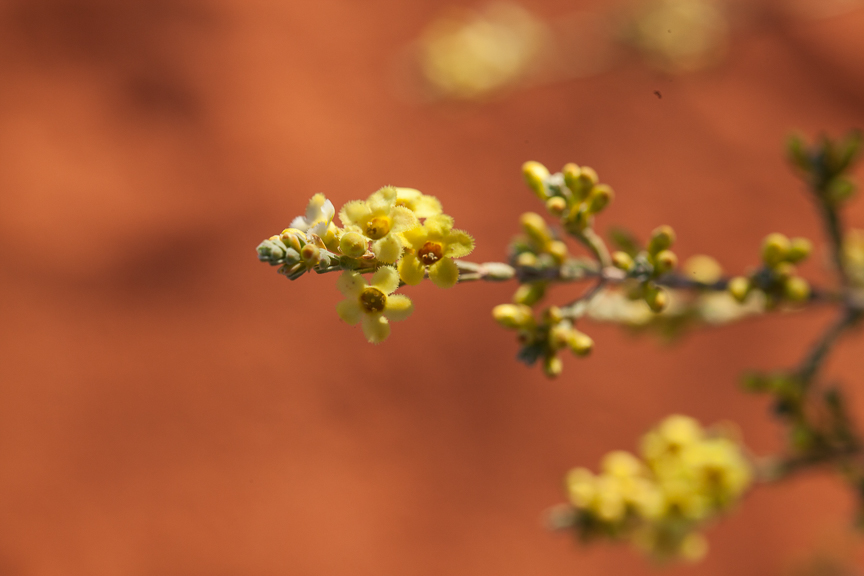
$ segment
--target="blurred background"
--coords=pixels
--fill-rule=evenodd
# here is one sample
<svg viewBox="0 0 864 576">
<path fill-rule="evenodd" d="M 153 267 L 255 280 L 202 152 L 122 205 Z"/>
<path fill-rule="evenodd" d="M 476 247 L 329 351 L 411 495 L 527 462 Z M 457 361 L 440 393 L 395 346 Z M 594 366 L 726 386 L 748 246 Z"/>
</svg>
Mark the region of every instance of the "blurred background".
<svg viewBox="0 0 864 576">
<path fill-rule="evenodd" d="M 783 138 L 795 128 L 810 136 L 864 126 L 864 9 L 859 2 L 832 0 L 610 2 L 542 0 L 495 6 L 474 2 L 195 0 L 5 0 L 0 9 L 0 576 L 465 575 L 656 574 L 656 567 L 626 548 L 584 547 L 543 527 L 543 511 L 563 500 L 562 477 L 571 466 L 596 464 L 611 449 L 634 449 L 639 435 L 669 413 L 688 413 L 707 423 L 735 420 L 756 454 L 782 447 L 781 429 L 767 417 L 769 400 L 740 393 L 737 376 L 746 369 L 793 365 L 831 316 L 827 310 L 766 317 L 696 334 L 672 348 L 604 325 L 586 328 L 598 344 L 591 359 L 566 361 L 564 376 L 555 382 L 516 362 L 514 334 L 496 327 L 489 310 L 509 298 L 515 286 L 470 284 L 444 292 L 426 284 L 409 290 L 416 312 L 377 347 L 337 318 L 335 276 L 307 276 L 292 284 L 255 258 L 255 245 L 302 213 L 311 194 L 323 191 L 338 207 L 390 183 L 431 193 L 477 241 L 474 261 L 501 260 L 522 211 L 542 209 L 521 181 L 520 165 L 531 158 L 556 169 L 569 161 L 592 166 L 618 193 L 598 227 L 622 224 L 644 237 L 659 223 L 678 231 L 678 254 L 710 253 L 732 274 L 756 263 L 760 239 L 773 230 L 821 241 L 819 222 L 782 156 Z M 861 574 L 862 550 L 850 530 L 854 499 L 835 478 L 815 472 L 751 493 L 739 509 L 707 532 L 712 551 L 701 565 L 669 568 L 668 574 Z M 827 367 L 830 378 L 845 379 L 856 413 L 864 417 L 861 340 L 843 342 Z M 818 256 L 803 271 L 811 281 L 830 282 Z M 864 207 L 859 200 L 848 211 L 850 226 L 864 227 Z M 567 288 L 551 295 L 565 302 Z"/>
</svg>

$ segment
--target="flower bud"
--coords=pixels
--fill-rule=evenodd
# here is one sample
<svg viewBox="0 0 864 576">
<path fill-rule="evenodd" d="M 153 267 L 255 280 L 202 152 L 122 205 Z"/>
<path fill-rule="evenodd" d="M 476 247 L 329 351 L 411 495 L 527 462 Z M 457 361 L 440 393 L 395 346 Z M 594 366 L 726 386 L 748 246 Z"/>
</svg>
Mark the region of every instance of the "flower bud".
<svg viewBox="0 0 864 576">
<path fill-rule="evenodd" d="M 528 212 L 521 215 L 520 222 L 526 234 L 537 243 L 545 248 L 547 244 L 551 241 L 551 233 L 543 217 L 538 214 L 532 212 Z"/>
<path fill-rule="evenodd" d="M 272 265 L 277 265 L 282 264 L 287 254 L 288 250 L 281 241 L 278 236 L 274 236 L 261 242 L 256 249 L 258 255 L 259 261 L 266 262 Z"/>
<path fill-rule="evenodd" d="M 739 276 L 731 279 L 728 284 L 727 289 L 734 299 L 741 303 L 745 301 L 752 287 L 751 281 L 747 278 Z"/>
<path fill-rule="evenodd" d="M 558 350 L 567 346 L 571 337 L 572 330 L 569 326 L 569 324 L 557 323 L 549 331 L 549 344 L 553 349 Z"/>
<path fill-rule="evenodd" d="M 554 378 L 560 375 L 563 370 L 563 361 L 555 355 L 549 355 L 544 358 L 543 370 L 547 377 Z"/>
<path fill-rule="evenodd" d="M 320 259 L 320 249 L 316 245 L 312 244 L 307 244 L 300 250 L 300 255 L 303 260 L 309 264 L 317 264 Z"/>
<path fill-rule="evenodd" d="M 493 310 L 493 318 L 503 326 L 507 328 L 516 329 L 527 329 L 534 326 L 534 319 L 531 309 L 527 306 L 519 304 L 503 304 L 496 306 Z"/>
<path fill-rule="evenodd" d="M 651 255 L 655 255 L 660 252 L 669 248 L 674 243 L 676 238 L 674 230 L 669 225 L 663 225 L 656 228 L 651 235 L 648 246 L 648 250 Z"/>
<path fill-rule="evenodd" d="M 520 285 L 514 294 L 513 299 L 515 303 L 524 305 L 531 306 L 542 300 L 545 295 L 546 289 L 546 282 L 532 282 L 534 283 Z"/>
<path fill-rule="evenodd" d="M 362 235 L 356 232 L 348 232 L 343 234 L 339 242 L 340 251 L 345 255 L 354 258 L 358 258 L 367 252 L 367 239 Z"/>
<path fill-rule="evenodd" d="M 771 233 L 763 240 L 761 257 L 764 263 L 769 267 L 773 267 L 785 260 L 790 248 L 790 244 L 789 240 L 785 235 L 778 233 Z"/>
<path fill-rule="evenodd" d="M 545 185 L 546 180 L 550 175 L 549 170 L 543 165 L 535 161 L 528 161 L 522 165 L 523 176 L 527 184 L 541 200 L 545 200 L 548 196 L 548 192 Z"/>
<path fill-rule="evenodd" d="M 805 302 L 810 296 L 810 287 L 807 281 L 800 277 L 793 276 L 787 279 L 784 285 L 784 292 L 785 296 L 789 301 L 797 303 Z"/>
<path fill-rule="evenodd" d="M 598 184 L 592 189 L 589 198 L 589 211 L 593 214 L 601 212 L 612 200 L 614 196 L 613 190 L 610 186 L 603 184 Z"/>
<path fill-rule="evenodd" d="M 547 210 L 552 216 L 559 217 L 563 215 L 567 208 L 567 202 L 563 197 L 559 196 L 553 196 L 546 201 L 546 206 Z"/>
<path fill-rule="evenodd" d="M 560 241 L 552 241 L 549 245 L 547 249 L 548 253 L 555 259 L 556 263 L 560 264 L 564 262 L 568 255 L 568 249 L 565 243 Z"/>
<path fill-rule="evenodd" d="M 538 264 L 538 260 L 536 255 L 530 252 L 522 252 L 517 256 L 516 261 L 517 266 L 522 267 L 535 268 Z"/>
<path fill-rule="evenodd" d="M 625 252 L 617 251 L 612 254 L 612 262 L 613 266 L 622 270 L 627 271 L 631 270 L 634 264 L 634 262 L 631 256 Z"/>
<path fill-rule="evenodd" d="M 789 278 L 795 274 L 795 266 L 787 262 L 781 262 L 772 269 L 775 277 L 779 279 L 785 279 Z"/>
<path fill-rule="evenodd" d="M 280 237 L 285 246 L 293 249 L 299 253 L 302 247 L 306 242 L 305 235 L 303 231 L 291 228 L 287 228 L 281 233 Z"/>
<path fill-rule="evenodd" d="M 812 251 L 812 244 L 807 238 L 793 238 L 790 242 L 789 250 L 786 257 L 789 262 L 796 264 L 806 259 Z"/>
<path fill-rule="evenodd" d="M 568 345 L 573 353 L 578 356 L 587 356 L 593 350 L 594 342 L 588 335 L 576 330 L 572 330 Z"/>
<path fill-rule="evenodd" d="M 665 309 L 668 304 L 668 294 L 663 288 L 652 284 L 653 285 L 647 285 L 645 289 L 644 299 L 645 301 L 653 312 L 658 313 Z"/>
<path fill-rule="evenodd" d="M 654 267 L 656 275 L 661 275 L 669 272 L 675 269 L 678 263 L 677 256 L 669 250 L 662 250 L 654 256 Z"/>
<path fill-rule="evenodd" d="M 588 166 L 580 168 L 574 164 L 567 164 L 562 171 L 564 176 L 565 183 L 572 193 L 577 202 L 580 203 L 586 200 L 595 184 L 599 181 L 596 172 Z"/>
</svg>

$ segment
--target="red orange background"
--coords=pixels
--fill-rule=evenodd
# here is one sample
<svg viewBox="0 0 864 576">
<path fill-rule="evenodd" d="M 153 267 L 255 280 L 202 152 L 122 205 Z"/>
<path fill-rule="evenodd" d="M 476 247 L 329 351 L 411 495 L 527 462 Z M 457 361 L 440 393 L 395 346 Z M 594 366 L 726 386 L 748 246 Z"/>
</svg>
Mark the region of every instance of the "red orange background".
<svg viewBox="0 0 864 576">
<path fill-rule="evenodd" d="M 708 423 L 729 418 L 741 424 L 747 444 L 762 455 L 780 447 L 780 429 L 766 417 L 768 401 L 739 392 L 736 378 L 744 369 L 790 366 L 830 317 L 825 311 L 767 318 L 697 334 L 673 349 L 603 326 L 586 328 L 598 344 L 590 360 L 567 360 L 563 377 L 553 382 L 516 362 L 514 336 L 493 324 L 489 309 L 509 298 L 513 286 L 465 285 L 446 292 L 425 285 L 409 291 L 417 311 L 378 347 L 336 317 L 335 276 L 308 276 L 292 284 L 256 260 L 254 247 L 302 212 L 309 195 L 323 191 L 338 206 L 387 184 L 415 187 L 442 200 L 447 213 L 478 239 L 473 260 L 500 260 L 521 212 L 541 208 L 522 185 L 518 167 L 530 158 L 556 168 L 568 161 L 591 165 L 618 194 L 598 225 L 625 224 L 643 236 L 661 222 L 677 229 L 679 254 L 712 253 L 732 273 L 754 264 L 760 239 L 771 230 L 819 239 L 819 223 L 780 152 L 789 129 L 838 133 L 864 124 L 864 10 L 825 21 L 771 20 L 737 31 L 728 60 L 718 68 L 685 77 L 659 77 L 636 60 L 596 78 L 537 87 L 480 104 L 422 105 L 399 98 L 392 60 L 443 7 L 437 1 L 41 0 L 7 0 L 0 8 L 0 575 L 209 575 L 493 576 L 655 573 L 649 562 L 625 549 L 580 546 L 542 528 L 542 511 L 563 499 L 561 480 L 569 466 L 595 464 L 609 449 L 632 449 L 640 433 L 671 412 L 689 413 Z M 833 477 L 815 473 L 753 492 L 736 512 L 710 531 L 711 555 L 697 568 L 672 568 L 669 573 L 777 575 L 847 534 L 854 499 Z M 849 338 L 829 363 L 829 375 L 845 379 L 859 417 L 863 414 L 861 339 Z M 608 3 L 537 0 L 524 5 L 547 19 L 577 8 L 605 9 Z M 862 203 L 849 210 L 849 223 L 864 228 Z M 808 278 L 829 281 L 818 265 L 809 265 Z"/>
</svg>

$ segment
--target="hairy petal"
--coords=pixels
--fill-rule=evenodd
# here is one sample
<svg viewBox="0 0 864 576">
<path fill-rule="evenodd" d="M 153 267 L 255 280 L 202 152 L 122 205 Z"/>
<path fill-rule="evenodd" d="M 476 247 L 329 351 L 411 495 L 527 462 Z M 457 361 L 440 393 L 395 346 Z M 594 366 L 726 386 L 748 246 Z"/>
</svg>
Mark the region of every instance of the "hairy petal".
<svg viewBox="0 0 864 576">
<path fill-rule="evenodd" d="M 415 254 L 409 253 L 404 256 L 398 265 L 399 274 L 403 282 L 409 285 L 416 285 L 423 281 L 425 273 L 425 266 L 419 260 Z"/>
<path fill-rule="evenodd" d="M 362 327 L 364 334 L 369 342 L 375 344 L 382 342 L 389 336 L 390 328 L 388 321 L 382 315 L 376 314 L 372 315 L 366 313 L 362 318 Z"/>
<path fill-rule="evenodd" d="M 414 211 L 418 218 L 428 218 L 442 213 L 442 206 L 439 200 L 433 196 L 423 195 L 416 203 L 413 208 Z"/>
<path fill-rule="evenodd" d="M 385 294 L 388 295 L 395 291 L 399 285 L 399 275 L 395 268 L 389 266 L 385 266 L 378 269 L 372 277 L 371 286 L 376 288 Z"/>
<path fill-rule="evenodd" d="M 368 285 L 362 275 L 354 271 L 344 271 L 337 281 L 337 287 L 342 294 L 348 298 L 358 298 L 361 291 Z"/>
<path fill-rule="evenodd" d="M 474 240 L 468 233 L 461 230 L 453 230 L 447 235 L 446 242 L 447 246 L 443 255 L 454 258 L 463 257 L 469 254 L 473 251 L 475 245 Z"/>
<path fill-rule="evenodd" d="M 400 206 L 396 206 L 390 211 L 391 223 L 391 233 L 398 233 L 406 231 L 419 226 L 419 222 L 416 215 L 408 208 Z"/>
<path fill-rule="evenodd" d="M 447 215 L 441 214 L 427 218 L 424 224 L 430 236 L 442 239 L 450 232 L 454 224 L 453 218 Z"/>
<path fill-rule="evenodd" d="M 385 308 L 382 315 L 389 320 L 394 321 L 400 321 L 406 319 L 413 311 L 413 304 L 408 297 L 400 294 L 401 295 L 393 295 L 388 297 Z"/>
<path fill-rule="evenodd" d="M 355 325 L 360 322 L 363 315 L 363 311 L 357 299 L 355 298 L 349 298 L 338 303 L 336 307 L 338 315 L 342 320 L 350 325 Z"/>
<path fill-rule="evenodd" d="M 399 258 L 402 253 L 403 246 L 400 240 L 392 234 L 388 234 L 387 236 L 379 240 L 374 241 L 371 246 L 371 250 L 378 260 L 384 263 L 395 263 Z"/>
<path fill-rule="evenodd" d="M 428 233 L 425 227 L 419 225 L 418 227 L 405 231 L 401 233 L 407 244 L 416 250 L 421 249 L 424 244 L 428 239 Z"/>
<path fill-rule="evenodd" d="M 343 226 L 355 225 L 360 226 L 371 216 L 371 211 L 365 201 L 355 200 L 344 205 L 341 210 L 339 216 Z"/>
<path fill-rule="evenodd" d="M 439 288 L 449 288 L 453 286 L 457 283 L 459 275 L 458 267 L 452 259 L 448 257 L 444 257 L 439 261 L 429 267 L 429 277 Z"/>
<path fill-rule="evenodd" d="M 367 203 L 373 215 L 388 214 L 391 208 L 395 202 L 397 197 L 397 192 L 395 188 L 391 186 L 387 186 L 380 189 L 371 195 L 367 201 Z"/>
</svg>

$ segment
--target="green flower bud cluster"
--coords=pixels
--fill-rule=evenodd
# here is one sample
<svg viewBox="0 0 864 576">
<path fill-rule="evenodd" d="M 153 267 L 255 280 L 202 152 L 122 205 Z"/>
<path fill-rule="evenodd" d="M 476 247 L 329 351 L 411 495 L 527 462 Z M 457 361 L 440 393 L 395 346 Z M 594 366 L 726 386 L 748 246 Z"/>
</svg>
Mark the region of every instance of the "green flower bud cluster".
<svg viewBox="0 0 864 576">
<path fill-rule="evenodd" d="M 828 205 L 837 206 L 852 197 L 856 190 L 856 183 L 847 175 L 860 155 L 864 138 L 861 131 L 852 131 L 843 138 L 832 140 L 825 136 L 820 137 L 819 141 L 808 147 L 802 137 L 794 135 L 787 140 L 787 155 L 791 163 L 799 170 L 799 174 L 806 180 L 816 195 Z"/>
<path fill-rule="evenodd" d="M 338 259 L 337 255 L 329 251 L 320 237 L 312 233 L 308 234 L 296 229 L 288 228 L 279 235 L 275 235 L 263 241 L 257 248 L 258 257 L 260 261 L 274 265 L 280 265 L 278 272 L 293 280 L 312 270 L 320 272 L 325 270 Z"/>
<path fill-rule="evenodd" d="M 638 251 L 617 251 L 612 254 L 612 262 L 615 267 L 627 273 L 626 293 L 631 300 L 644 300 L 652 311 L 660 312 L 666 308 L 669 302 L 669 293 L 655 282 L 659 278 L 675 270 L 678 265 L 678 259 L 676 254 L 670 250 L 676 239 L 674 230 L 669 225 L 663 225 L 655 229 L 652 233 L 646 250 Z"/>
<path fill-rule="evenodd" d="M 528 186 L 546 205 L 548 212 L 553 216 L 561 219 L 562 224 L 567 231 L 576 234 L 592 226 L 593 216 L 604 210 L 615 197 L 611 186 L 599 183 L 598 175 L 592 168 L 585 166 L 581 167 L 572 163 L 565 165 L 559 173 L 551 174 L 547 168 L 538 162 L 530 161 L 523 164 L 523 175 Z"/>
<path fill-rule="evenodd" d="M 587 356 L 592 351 L 594 343 L 590 337 L 575 328 L 572 319 L 568 317 L 562 309 L 553 306 L 543 312 L 541 321 L 536 321 L 531 307 L 523 304 L 500 304 L 493 309 L 493 316 L 497 322 L 506 328 L 517 330 L 522 347 L 518 355 L 519 359 L 528 365 L 532 365 L 542 358 L 544 373 L 551 378 L 557 377 L 562 372 L 563 364 L 557 353 L 564 349 L 569 349 L 575 356 L 582 357 Z"/>
<path fill-rule="evenodd" d="M 771 233 L 763 241 L 761 255 L 763 266 L 746 277 L 742 276 L 731 278 L 728 284 L 728 291 L 737 301 L 744 303 L 753 290 L 764 292 L 766 308 L 770 309 L 783 302 L 796 304 L 806 302 L 810 297 L 811 292 L 809 284 L 806 280 L 796 275 L 795 265 L 805 260 L 812 251 L 812 243 L 805 238 L 796 238 L 790 239 L 781 233 Z"/>
<path fill-rule="evenodd" d="M 523 277 L 543 277 L 543 273 L 556 270 L 568 259 L 569 251 L 566 244 L 560 240 L 541 215 L 531 212 L 523 214 L 520 219 L 523 234 L 514 239 L 510 247 L 510 262 L 521 271 Z M 521 284 L 514 295 L 514 303 L 531 306 L 542 300 L 545 295 L 548 282 L 543 280 L 532 280 Z"/>
<path fill-rule="evenodd" d="M 569 498 L 568 515 L 559 514 L 555 526 L 573 530 L 582 541 L 610 540 L 628 542 L 660 560 L 700 560 L 707 551 L 707 544 L 699 530 L 738 501 L 752 482 L 752 469 L 742 447 L 735 438 L 718 430 L 704 430 L 694 418 L 673 414 L 643 436 L 639 456 L 623 451 L 612 451 L 603 458 L 601 472 L 596 474 L 585 468 L 575 468 L 568 473 L 565 484 Z"/>
</svg>

